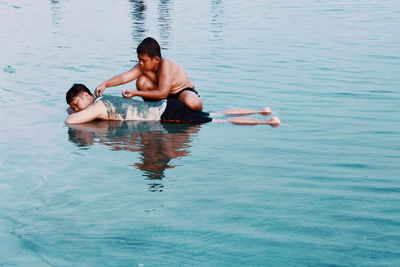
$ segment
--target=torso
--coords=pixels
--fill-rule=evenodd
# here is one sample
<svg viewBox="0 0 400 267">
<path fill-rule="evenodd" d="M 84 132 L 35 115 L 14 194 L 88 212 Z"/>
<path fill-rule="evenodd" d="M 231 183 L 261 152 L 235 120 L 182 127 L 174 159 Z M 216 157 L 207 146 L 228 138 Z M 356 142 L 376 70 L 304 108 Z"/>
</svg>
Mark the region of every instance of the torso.
<svg viewBox="0 0 400 267">
<path fill-rule="evenodd" d="M 152 102 L 147 102 L 139 101 L 134 99 L 124 98 L 117 96 L 104 95 L 104 96 L 95 101 L 101 101 L 104 105 L 107 111 L 107 118 L 103 118 L 101 119 L 116 120 L 156 120 L 156 121 L 160 120 L 161 116 L 164 111 L 166 107 L 166 101 L 164 100 Z"/>
<path fill-rule="evenodd" d="M 171 87 L 170 94 L 176 94 L 186 88 L 195 88 L 194 84 L 192 83 L 183 67 L 176 63 L 168 59 L 163 58 L 161 64 L 160 68 L 158 71 L 158 77 L 161 71 L 168 71 L 172 77 L 172 83 Z M 166 69 L 163 68 L 168 68 Z"/>
</svg>

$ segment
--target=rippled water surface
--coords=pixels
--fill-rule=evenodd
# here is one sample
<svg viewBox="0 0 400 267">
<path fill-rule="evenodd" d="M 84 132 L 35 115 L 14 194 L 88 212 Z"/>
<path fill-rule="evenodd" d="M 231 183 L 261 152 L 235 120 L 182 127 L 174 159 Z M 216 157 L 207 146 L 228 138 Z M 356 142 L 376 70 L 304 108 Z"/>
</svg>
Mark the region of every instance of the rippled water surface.
<svg viewBox="0 0 400 267">
<path fill-rule="evenodd" d="M 295 1 L 198 1 L 168 0 L 150 1 L 0 0 L 0 117 L 1 121 L 0 142 L 0 266 L 240 266 L 399 265 L 400 259 L 400 7 L 398 0 L 336 1 L 307 0 Z M 222 124 L 186 125 L 136 122 L 117 123 L 98 122 L 72 127 L 63 124 L 66 115 L 65 92 L 75 82 L 86 83 L 92 90 L 105 79 L 129 69 L 136 61 L 135 47 L 145 36 L 153 36 L 161 43 L 163 55 L 184 66 L 200 93 L 206 111 L 218 111 L 233 107 L 261 108 L 269 105 L 285 124 L 279 128 Z M 107 89 L 108 94 L 119 95 L 121 90 L 135 85 Z"/>
</svg>

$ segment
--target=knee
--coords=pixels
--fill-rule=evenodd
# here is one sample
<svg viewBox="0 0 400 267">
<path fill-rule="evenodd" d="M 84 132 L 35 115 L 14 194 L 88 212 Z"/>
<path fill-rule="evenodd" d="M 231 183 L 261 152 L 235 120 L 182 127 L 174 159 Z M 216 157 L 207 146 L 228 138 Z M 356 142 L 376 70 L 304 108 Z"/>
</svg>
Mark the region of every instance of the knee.
<svg viewBox="0 0 400 267">
<path fill-rule="evenodd" d="M 183 91 L 179 97 L 179 100 L 185 104 L 188 107 L 194 111 L 202 111 L 202 102 L 200 98 L 195 94 L 193 92 L 185 91 L 184 93 Z"/>
<path fill-rule="evenodd" d="M 198 99 L 199 100 L 196 100 L 188 101 L 186 104 L 189 108 L 195 111 L 202 111 L 202 101 Z"/>
<path fill-rule="evenodd" d="M 141 75 L 136 81 L 136 86 L 138 90 L 146 91 L 151 90 L 152 90 L 154 86 L 152 82 L 149 78 L 144 75 Z"/>
</svg>

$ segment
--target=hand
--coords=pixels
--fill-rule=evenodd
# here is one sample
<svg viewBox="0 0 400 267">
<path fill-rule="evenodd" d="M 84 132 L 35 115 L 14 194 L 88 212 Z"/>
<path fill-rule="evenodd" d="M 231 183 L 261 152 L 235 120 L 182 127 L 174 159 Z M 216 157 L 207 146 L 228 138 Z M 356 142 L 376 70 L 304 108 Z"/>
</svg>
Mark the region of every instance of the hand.
<svg viewBox="0 0 400 267">
<path fill-rule="evenodd" d="M 75 111 L 70 107 L 69 106 L 66 110 L 67 113 L 70 114 L 74 113 Z"/>
<path fill-rule="evenodd" d="M 122 92 L 122 96 L 126 98 L 131 98 L 135 96 L 134 92 L 136 91 L 133 90 L 123 90 Z"/>
<path fill-rule="evenodd" d="M 94 92 L 95 96 L 98 97 L 102 95 L 103 95 L 104 92 L 106 87 L 105 83 L 103 83 L 98 86 L 96 88 Z"/>
</svg>

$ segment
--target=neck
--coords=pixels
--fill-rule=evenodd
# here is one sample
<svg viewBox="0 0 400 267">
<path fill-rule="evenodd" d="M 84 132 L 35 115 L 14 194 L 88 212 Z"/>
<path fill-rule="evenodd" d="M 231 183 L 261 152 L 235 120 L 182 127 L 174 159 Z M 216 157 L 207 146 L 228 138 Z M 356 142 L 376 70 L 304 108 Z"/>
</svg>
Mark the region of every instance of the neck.
<svg viewBox="0 0 400 267">
<path fill-rule="evenodd" d="M 164 59 L 160 58 L 153 71 L 154 72 L 156 73 L 159 69 L 161 64 L 162 64 L 163 60 Z"/>
</svg>

